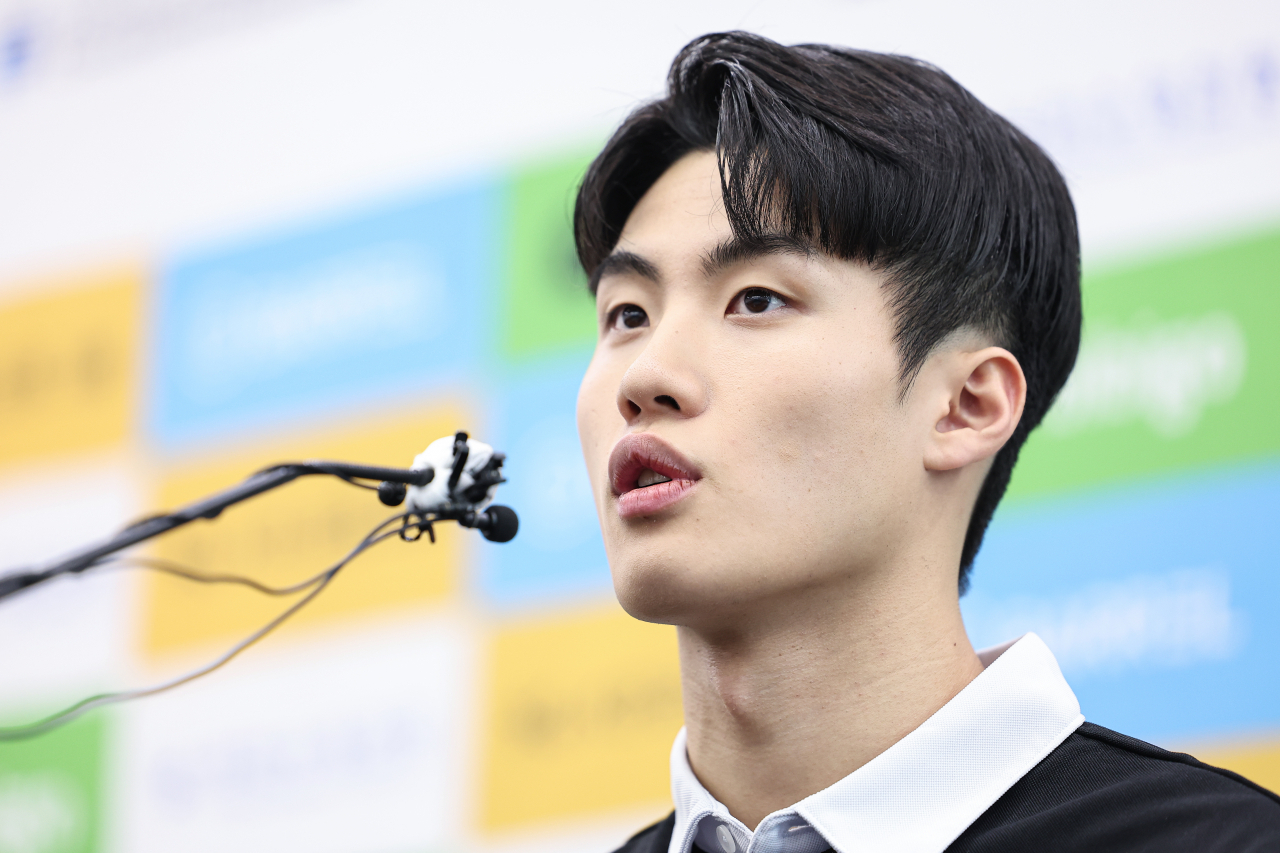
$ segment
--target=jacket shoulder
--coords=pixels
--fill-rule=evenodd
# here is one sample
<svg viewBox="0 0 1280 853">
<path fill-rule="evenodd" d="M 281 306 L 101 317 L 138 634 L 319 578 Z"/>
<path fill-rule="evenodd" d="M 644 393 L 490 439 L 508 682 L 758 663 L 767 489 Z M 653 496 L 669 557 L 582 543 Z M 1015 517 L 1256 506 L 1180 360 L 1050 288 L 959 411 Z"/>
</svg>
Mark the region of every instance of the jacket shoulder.
<svg viewBox="0 0 1280 853">
<path fill-rule="evenodd" d="M 614 853 L 666 853 L 669 847 L 675 823 L 675 811 L 662 820 L 638 832 L 617 849 Z"/>
<path fill-rule="evenodd" d="M 1235 773 L 1199 762 L 1189 755 L 1171 752 L 1091 723 L 1083 724 L 974 822 L 949 848 L 950 853 L 994 853 L 1035 848 L 1096 853 L 1148 851 L 1202 853 L 1280 850 L 1280 797 Z"/>
</svg>

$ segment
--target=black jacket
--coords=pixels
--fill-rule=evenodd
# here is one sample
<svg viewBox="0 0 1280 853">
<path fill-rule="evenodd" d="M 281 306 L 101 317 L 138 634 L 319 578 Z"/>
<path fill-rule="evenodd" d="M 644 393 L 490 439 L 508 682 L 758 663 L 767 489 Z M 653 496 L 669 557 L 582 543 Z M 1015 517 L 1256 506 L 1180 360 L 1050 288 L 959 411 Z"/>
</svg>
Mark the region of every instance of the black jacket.
<svg viewBox="0 0 1280 853">
<path fill-rule="evenodd" d="M 1249 853 L 1280 853 L 1280 797 L 1232 772 L 1206 765 L 1185 754 L 1171 752 L 1086 722 L 1004 794 L 947 848 L 948 853 Z M 633 836 L 616 853 L 667 853 L 674 825 L 674 814 Z"/>
</svg>

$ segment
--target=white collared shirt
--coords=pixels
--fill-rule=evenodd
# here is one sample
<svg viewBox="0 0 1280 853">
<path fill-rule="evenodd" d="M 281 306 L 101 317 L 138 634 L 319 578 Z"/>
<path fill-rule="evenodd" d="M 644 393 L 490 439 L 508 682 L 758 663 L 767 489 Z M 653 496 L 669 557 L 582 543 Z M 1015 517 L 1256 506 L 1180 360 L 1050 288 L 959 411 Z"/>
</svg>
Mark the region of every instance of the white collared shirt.
<svg viewBox="0 0 1280 853">
<path fill-rule="evenodd" d="M 1084 722 L 1077 699 L 1064 679 L 1054 657 L 1039 637 L 1030 633 L 1015 641 L 978 653 L 986 669 L 923 724 L 868 763 L 831 786 L 765 818 L 752 833 L 703 787 L 689 767 L 684 728 L 678 734 L 670 757 L 675 824 L 668 853 L 690 853 L 694 843 L 706 853 L 820 853 L 832 847 L 837 853 L 940 853 L 1003 794 Z"/>
</svg>

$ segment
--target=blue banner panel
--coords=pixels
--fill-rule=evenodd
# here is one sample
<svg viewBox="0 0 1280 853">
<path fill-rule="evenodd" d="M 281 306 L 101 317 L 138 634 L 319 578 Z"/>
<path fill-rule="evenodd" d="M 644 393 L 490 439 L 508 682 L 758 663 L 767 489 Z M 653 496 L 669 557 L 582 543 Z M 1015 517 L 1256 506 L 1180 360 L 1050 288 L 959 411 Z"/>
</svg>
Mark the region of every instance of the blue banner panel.
<svg viewBox="0 0 1280 853">
<path fill-rule="evenodd" d="M 1056 655 L 1089 720 L 1161 745 L 1176 745 L 1191 739 L 1271 728 L 1280 724 L 1280 565 L 1280 465 L 1270 463 L 1164 481 L 1159 484 L 1013 508 L 998 514 L 976 563 L 972 591 L 961 603 L 971 637 L 979 649 L 1035 630 Z"/>
<path fill-rule="evenodd" d="M 493 605 L 506 606 L 611 594 L 611 582 L 593 499 L 580 447 L 574 414 L 578 386 L 589 357 L 589 353 L 579 358 L 554 362 L 538 372 L 507 381 L 496 398 L 493 445 L 509 455 L 503 471 L 510 481 L 499 489 L 499 502 L 511 505 L 520 515 L 520 530 L 516 539 L 504 546 L 485 548 L 479 581 L 482 593 Z"/>
<path fill-rule="evenodd" d="M 486 183 L 314 225 L 306 229 L 178 259 L 163 273 L 158 296 L 151 422 L 154 435 L 167 445 L 253 427 L 283 419 L 320 414 L 367 401 L 383 400 L 462 378 L 481 364 L 491 332 L 484 308 L 496 275 L 492 246 L 496 234 L 496 189 Z"/>
</svg>

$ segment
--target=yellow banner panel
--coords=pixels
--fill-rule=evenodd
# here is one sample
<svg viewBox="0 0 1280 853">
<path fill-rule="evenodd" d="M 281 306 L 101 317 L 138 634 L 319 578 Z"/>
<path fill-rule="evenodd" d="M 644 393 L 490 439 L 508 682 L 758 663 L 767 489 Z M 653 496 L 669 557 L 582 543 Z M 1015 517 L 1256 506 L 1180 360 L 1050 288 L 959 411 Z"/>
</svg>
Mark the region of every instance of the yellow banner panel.
<svg viewBox="0 0 1280 853">
<path fill-rule="evenodd" d="M 1243 744 L 1192 751 L 1193 756 L 1206 763 L 1233 771 L 1272 791 L 1280 793 L 1280 740 L 1248 744 Z"/>
<path fill-rule="evenodd" d="M 669 803 L 668 758 L 671 744 L 683 720 L 675 633 L 673 627 L 642 624 L 615 607 L 608 610 L 501 627 L 491 643 L 487 672 L 489 709 L 486 723 L 481 822 L 488 829 L 502 829 L 543 820 L 570 817 L 649 803 Z"/>
<path fill-rule="evenodd" d="M 246 575 L 271 586 L 289 585 L 322 572 L 349 552 L 375 525 L 399 510 L 382 505 L 375 494 L 327 476 L 308 476 L 230 508 L 214 521 L 197 521 L 160 539 L 154 555 L 206 572 Z M 347 566 L 321 595 L 290 620 L 281 631 L 439 600 L 455 588 L 462 558 L 462 536 L 452 523 L 438 525 L 434 545 L 425 537 L 409 544 L 394 537 L 372 548 Z M 406 468 L 431 440 L 472 425 L 456 408 L 445 408 L 354 431 L 312 437 L 238 453 L 235 457 L 179 471 L 166 478 L 161 488 L 161 505 L 173 508 L 234 484 L 254 471 L 271 464 L 316 458 Z M 149 573 L 143 620 L 145 651 L 157 655 L 192 645 L 235 642 L 268 622 L 299 596 L 271 597 L 241 586 L 200 584 L 158 573 Z"/>
<path fill-rule="evenodd" d="M 58 282 L 56 292 L 0 307 L 0 464 L 55 454 L 93 450 L 118 444 L 130 433 L 135 409 L 137 352 L 142 276 L 140 269 L 124 268 L 85 277 L 70 287 Z"/>
</svg>

